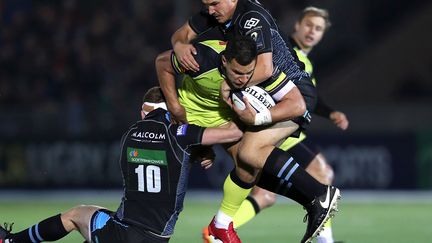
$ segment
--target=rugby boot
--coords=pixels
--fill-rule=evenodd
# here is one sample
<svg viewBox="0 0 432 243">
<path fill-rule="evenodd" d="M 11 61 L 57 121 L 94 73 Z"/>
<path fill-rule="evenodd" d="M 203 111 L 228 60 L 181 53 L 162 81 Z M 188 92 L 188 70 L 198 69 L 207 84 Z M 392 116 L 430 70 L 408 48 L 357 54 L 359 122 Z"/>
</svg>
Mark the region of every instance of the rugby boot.
<svg viewBox="0 0 432 243">
<path fill-rule="evenodd" d="M 4 227 L 0 226 L 0 243 L 13 243 L 9 237 L 11 233 L 13 223 L 11 224 L 4 223 Z"/>
<path fill-rule="evenodd" d="M 204 242 L 211 243 L 242 243 L 233 227 L 233 222 L 230 223 L 228 229 L 224 229 L 216 228 L 215 223 L 215 217 L 211 222 L 208 227 L 208 241 Z"/>
<path fill-rule="evenodd" d="M 316 198 L 309 204 L 305 206 L 306 214 L 303 220 L 305 223 L 307 220 L 307 228 L 301 243 L 308 243 L 312 242 L 312 239 L 317 236 L 320 231 L 322 230 L 325 223 L 329 218 L 334 216 L 337 211 L 338 211 L 337 206 L 338 201 L 341 197 L 339 189 L 333 186 L 327 186 L 326 193 Z"/>
<path fill-rule="evenodd" d="M 206 227 L 204 227 L 202 231 L 202 233 L 203 243 L 211 243 L 209 233 L 208 226 Z"/>
</svg>

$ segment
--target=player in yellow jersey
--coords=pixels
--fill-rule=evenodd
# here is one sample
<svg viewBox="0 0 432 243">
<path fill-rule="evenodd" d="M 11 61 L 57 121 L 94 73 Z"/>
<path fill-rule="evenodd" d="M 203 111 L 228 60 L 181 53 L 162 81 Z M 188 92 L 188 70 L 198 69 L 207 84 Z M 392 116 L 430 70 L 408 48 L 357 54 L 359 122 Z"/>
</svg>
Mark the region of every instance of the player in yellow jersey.
<svg viewBox="0 0 432 243">
<path fill-rule="evenodd" d="M 302 242 L 307 242 L 317 233 L 335 205 L 340 191 L 333 187 L 324 187 L 302 170 L 290 155 L 273 146 L 298 128 L 295 123 L 289 121 L 284 123 L 278 123 L 274 126 L 248 129 L 245 133 L 245 137 L 240 144 L 244 148 L 240 152 L 240 157 L 236 156 L 235 145 L 231 153 L 237 162 L 236 168 L 227 179 L 233 185 L 226 189 L 224 184 L 224 196 L 229 193 L 242 194 L 244 199 L 255 182 L 256 171 L 251 173 L 250 178 L 241 173 L 249 174 L 251 168 L 244 168 L 241 162 L 254 169 L 262 170 L 276 178 L 279 182 L 275 184 L 273 179 L 269 180 L 266 188 L 283 195 L 288 189 L 295 190 L 301 199 L 297 201 L 307 208 L 309 216 L 307 231 Z M 157 59 L 156 64 L 159 80 L 166 96 L 168 107 L 174 117 L 178 118 L 177 122 L 192 122 L 189 112 L 213 113 L 217 114 L 218 110 L 229 112 L 225 104 L 219 103 L 222 107 L 216 108 L 215 103 L 209 102 L 211 97 L 216 98 L 212 102 L 221 102 L 219 97 L 211 96 L 214 83 L 221 83 L 225 78 L 233 88 L 241 88 L 247 85 L 255 69 L 255 61 L 243 61 L 236 53 L 248 46 L 256 48 L 255 43 L 250 37 L 243 36 L 230 41 L 226 50 L 220 57 L 214 56 L 217 48 L 211 47 L 210 43 L 219 43 L 206 41 L 194 44 L 197 51 L 196 60 L 200 61 L 200 70 L 196 73 L 186 71 L 187 75 L 183 80 L 177 94 L 175 89 L 174 70 L 178 72 L 186 72 L 181 69 L 175 56 L 168 53 L 161 54 Z M 303 114 L 304 109 L 303 98 L 293 83 L 282 72 L 273 79 L 263 83 L 263 87 L 269 92 L 278 104 L 271 111 L 270 121 L 259 121 L 258 125 L 265 125 L 290 119 Z M 225 242 L 240 242 L 232 227 L 232 217 L 237 209 L 234 205 L 239 203 L 229 201 L 222 202 L 222 207 L 209 227 L 210 234 Z M 320 194 L 322 200 L 332 202 L 323 208 L 317 202 Z M 247 152 L 250 148 L 254 149 L 253 154 Z M 219 81 L 213 75 L 219 73 Z M 256 125 L 257 121 L 253 119 L 250 123 Z M 199 84 L 205 81 L 209 82 L 204 85 Z M 209 125 L 220 125 L 215 122 Z M 293 107 L 285 110 L 280 108 Z M 198 121 L 203 119 L 196 116 Z M 221 112 L 220 116 L 226 113 Z"/>
</svg>

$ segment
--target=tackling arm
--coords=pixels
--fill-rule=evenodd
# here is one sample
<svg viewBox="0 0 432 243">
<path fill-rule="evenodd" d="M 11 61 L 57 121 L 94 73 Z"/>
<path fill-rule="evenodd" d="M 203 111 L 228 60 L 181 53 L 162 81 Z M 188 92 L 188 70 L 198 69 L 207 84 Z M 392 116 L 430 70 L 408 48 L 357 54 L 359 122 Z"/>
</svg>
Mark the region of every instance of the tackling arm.
<svg viewBox="0 0 432 243">
<path fill-rule="evenodd" d="M 226 125 L 227 126 L 219 127 L 205 128 L 202 139 L 202 145 L 209 145 L 221 143 L 228 143 L 237 141 L 242 137 L 243 133 L 234 122 L 231 122 Z"/>
<path fill-rule="evenodd" d="M 199 64 L 195 60 L 194 56 L 192 55 L 196 55 L 197 51 L 192 44 L 189 43 L 196 38 L 197 34 L 195 32 L 190 26 L 187 21 L 183 26 L 178 29 L 172 36 L 171 41 L 172 46 L 178 60 L 184 69 L 194 71 L 194 72 L 199 71 Z"/>
</svg>

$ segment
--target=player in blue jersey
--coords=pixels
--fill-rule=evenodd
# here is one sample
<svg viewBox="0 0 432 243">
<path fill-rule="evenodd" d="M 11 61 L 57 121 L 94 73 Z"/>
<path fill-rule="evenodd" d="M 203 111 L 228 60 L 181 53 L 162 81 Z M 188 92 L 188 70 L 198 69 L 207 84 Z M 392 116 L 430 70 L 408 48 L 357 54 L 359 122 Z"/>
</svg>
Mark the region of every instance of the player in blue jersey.
<svg viewBox="0 0 432 243">
<path fill-rule="evenodd" d="M 144 97 L 141 113 L 143 119 L 132 125 L 122 138 L 121 145 L 120 163 L 123 179 L 124 194 L 119 207 L 115 212 L 96 206 L 78 206 L 65 212 L 46 219 L 20 232 L 11 233 L 9 229 L 0 227 L 0 243 L 30 243 L 59 240 L 73 230 L 78 230 L 87 242 L 109 243 L 114 242 L 160 243 L 169 241 L 178 217 L 183 208 L 183 203 L 186 191 L 189 168 L 192 161 L 191 153 L 197 146 L 233 142 L 241 138 L 242 133 L 234 123 L 224 128 L 205 128 L 190 124 L 171 124 L 169 114 L 166 110 L 165 100 L 159 87 L 154 87 L 148 91 Z M 207 168 L 209 160 L 203 160 Z"/>
</svg>

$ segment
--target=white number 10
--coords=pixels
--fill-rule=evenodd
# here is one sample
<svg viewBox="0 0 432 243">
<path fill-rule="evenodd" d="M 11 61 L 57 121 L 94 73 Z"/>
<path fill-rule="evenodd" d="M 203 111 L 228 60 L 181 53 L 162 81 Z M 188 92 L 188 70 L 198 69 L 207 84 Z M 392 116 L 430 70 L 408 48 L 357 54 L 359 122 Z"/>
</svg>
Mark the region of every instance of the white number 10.
<svg viewBox="0 0 432 243">
<path fill-rule="evenodd" d="M 135 170 L 135 172 L 138 176 L 138 191 L 144 192 L 145 190 L 145 183 L 146 185 L 147 192 L 153 193 L 157 193 L 161 191 L 160 167 L 152 165 L 148 165 L 146 168 L 145 175 L 144 172 L 144 165 L 139 165 Z M 144 182 L 146 181 L 147 183 Z"/>
</svg>

